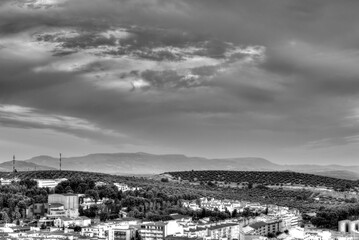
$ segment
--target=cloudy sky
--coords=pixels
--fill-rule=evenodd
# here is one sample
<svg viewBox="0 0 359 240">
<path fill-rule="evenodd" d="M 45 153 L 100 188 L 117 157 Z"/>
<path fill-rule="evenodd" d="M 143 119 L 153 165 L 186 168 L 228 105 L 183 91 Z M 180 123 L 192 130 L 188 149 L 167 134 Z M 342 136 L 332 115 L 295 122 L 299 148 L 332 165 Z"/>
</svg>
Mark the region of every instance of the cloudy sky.
<svg viewBox="0 0 359 240">
<path fill-rule="evenodd" d="M 359 20 L 359 0 L 250 0 L 12 0 L 1 0 L 0 5 L 0 161 L 9 161 L 14 153 L 21 160 L 38 155 L 73 156 L 99 152 L 126 152 L 179 153 L 191 156 L 218 157 L 262 157 L 277 163 L 357 164 L 359 136 Z"/>
</svg>

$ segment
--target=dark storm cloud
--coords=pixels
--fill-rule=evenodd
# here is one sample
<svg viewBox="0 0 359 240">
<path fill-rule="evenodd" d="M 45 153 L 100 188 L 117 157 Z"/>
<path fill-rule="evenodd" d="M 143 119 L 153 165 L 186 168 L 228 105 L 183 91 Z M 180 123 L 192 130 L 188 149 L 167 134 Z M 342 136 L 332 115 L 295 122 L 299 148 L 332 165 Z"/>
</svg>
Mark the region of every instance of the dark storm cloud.
<svg viewBox="0 0 359 240">
<path fill-rule="evenodd" d="M 56 27 L 74 27 L 81 35 L 49 41 L 38 39 L 43 44 L 58 43 L 59 49 L 50 49 L 42 57 L 35 51 L 32 58 L 23 50 L 9 54 L 0 36 L 0 45 L 4 46 L 0 51 L 0 104 L 26 106 L 57 116 L 70 116 L 94 125 L 164 145 L 173 143 L 185 148 L 189 144 L 187 139 L 199 139 L 214 148 L 221 148 L 221 141 L 211 142 L 209 138 L 231 139 L 233 143 L 224 142 L 234 147 L 248 137 L 256 137 L 257 131 L 264 131 L 266 138 L 258 139 L 258 145 L 270 145 L 277 149 L 288 142 L 295 144 L 311 143 L 317 146 L 327 146 L 351 142 L 347 138 L 358 132 L 356 115 L 359 71 L 356 65 L 358 61 L 358 1 L 333 1 L 329 0 L 309 1 L 281 0 L 277 1 L 259 0 L 252 1 L 230 0 L 223 1 L 211 0 L 71 0 L 62 6 L 47 11 L 18 9 L 1 1 L 0 20 L 0 32 L 2 36 L 29 35 Z M 78 56 L 84 50 L 116 46 L 116 39 L 101 37 L 100 33 L 118 27 L 124 27 L 133 36 L 120 40 L 121 47 L 103 54 L 114 59 L 98 59 L 84 63 L 71 70 L 60 70 L 58 65 Z M 248 54 L 238 54 L 232 58 L 225 55 L 231 48 L 239 45 L 246 46 L 261 45 L 266 49 L 262 60 L 246 61 Z M 115 83 L 141 79 L 148 84 L 140 91 L 115 87 L 105 87 L 109 77 Z M 37 124 L 8 118 L 2 120 L 2 124 L 8 126 L 23 126 L 35 128 L 51 128 L 64 132 L 70 132 L 63 127 Z M 199 57 L 223 62 L 216 65 L 188 66 L 179 69 L 187 57 Z M 202 48 L 192 54 L 177 55 L 167 50 L 153 51 L 160 47 Z M 127 65 L 118 61 L 122 58 L 138 59 L 138 68 L 124 69 Z M 95 133 L 77 129 L 78 135 L 96 137 Z M 156 62 L 147 69 L 141 65 L 146 61 Z M 92 73 L 100 76 L 95 82 L 89 78 Z M 176 61 L 179 65 L 164 65 Z M 198 151 L 206 151 L 207 145 Z M 110 75 L 102 78 L 101 73 Z M 123 70 L 120 74 L 115 70 Z"/>
</svg>

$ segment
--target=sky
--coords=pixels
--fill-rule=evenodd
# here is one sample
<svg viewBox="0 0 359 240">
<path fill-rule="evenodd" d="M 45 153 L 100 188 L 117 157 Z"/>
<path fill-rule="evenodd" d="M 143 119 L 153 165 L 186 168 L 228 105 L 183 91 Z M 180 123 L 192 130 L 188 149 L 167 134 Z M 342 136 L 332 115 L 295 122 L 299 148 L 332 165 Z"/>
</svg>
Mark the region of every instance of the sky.
<svg viewBox="0 0 359 240">
<path fill-rule="evenodd" d="M 247 157 L 262 157 L 279 164 L 332 164 L 357 165 L 359 136 L 359 14 L 359 1 L 355 0 L 250 0 L 26 0 L 1 0 L 0 5 L 0 161 L 9 161 L 15 154 L 17 159 L 26 159 L 40 155 L 58 156 L 60 152 L 66 157 L 99 153 L 128 152 L 171 153 L 212 158 Z"/>
</svg>

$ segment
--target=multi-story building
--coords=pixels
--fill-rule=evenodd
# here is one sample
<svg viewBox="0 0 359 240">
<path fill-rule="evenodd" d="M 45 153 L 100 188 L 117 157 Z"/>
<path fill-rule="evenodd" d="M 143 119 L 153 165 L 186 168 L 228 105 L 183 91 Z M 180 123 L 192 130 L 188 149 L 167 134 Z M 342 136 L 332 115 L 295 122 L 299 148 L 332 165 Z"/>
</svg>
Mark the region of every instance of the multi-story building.
<svg viewBox="0 0 359 240">
<path fill-rule="evenodd" d="M 116 225 L 109 230 L 108 235 L 108 240 L 130 240 L 134 237 L 136 232 L 136 228 L 124 225 Z"/>
<path fill-rule="evenodd" d="M 91 225 L 91 219 L 88 218 L 84 216 L 80 216 L 80 217 L 73 218 L 63 217 L 58 218 L 54 220 L 54 226 L 59 228 L 72 226 L 89 227 L 87 226 Z"/>
<path fill-rule="evenodd" d="M 63 209 L 65 212 L 65 216 L 68 217 L 78 217 L 79 215 L 78 208 L 79 210 L 79 199 L 78 195 L 74 194 L 49 194 L 48 197 L 48 201 L 49 209 L 53 209 L 52 208 L 56 211 L 60 211 L 62 209 L 56 209 L 59 205 L 57 204 L 61 204 L 63 205 Z M 53 215 L 51 213 L 51 211 L 49 215 Z"/>
<path fill-rule="evenodd" d="M 292 215 L 291 218 L 291 227 L 295 227 L 299 226 L 302 222 L 302 217 L 299 215 Z"/>
<path fill-rule="evenodd" d="M 189 238 L 212 239 L 224 239 L 229 240 L 240 239 L 240 233 L 241 227 L 239 223 L 229 222 L 222 222 L 220 223 L 213 224 L 213 223 L 194 224 L 196 225 L 189 224 L 185 226 L 184 232 L 181 236 L 187 237 Z M 174 236 L 178 236 L 180 235 L 176 235 Z"/>
<path fill-rule="evenodd" d="M 95 226 L 89 227 L 85 227 L 81 229 L 81 235 L 84 236 L 94 238 L 108 238 L 109 234 L 109 230 L 111 229 L 111 226 L 107 224 L 100 224 Z"/>
<path fill-rule="evenodd" d="M 208 231 L 207 228 L 199 227 L 195 229 L 189 229 L 184 232 L 184 235 L 189 238 L 202 238 L 202 239 L 206 237 L 208 235 Z"/>
<path fill-rule="evenodd" d="M 67 213 L 65 209 L 64 210 L 64 205 L 60 203 L 51 203 L 53 204 L 49 204 L 48 210 L 48 214 L 47 212 L 46 217 L 49 219 L 55 220 L 54 219 L 62 217 L 66 217 L 67 215 Z"/>
<path fill-rule="evenodd" d="M 80 202 L 80 206 L 85 210 L 90 208 L 93 205 L 102 205 L 106 200 L 110 200 L 108 198 L 98 199 L 97 201 L 94 199 L 90 197 L 84 197 L 83 198 L 84 194 L 81 194 L 79 197 Z"/>
<path fill-rule="evenodd" d="M 240 224 L 232 223 L 228 223 L 226 224 L 222 224 L 214 226 L 209 227 L 208 230 L 208 235 L 210 238 L 211 239 L 225 239 L 223 238 L 230 240 L 239 239 L 240 230 L 239 225 Z"/>
<path fill-rule="evenodd" d="M 264 236 L 268 235 L 270 233 L 274 234 L 282 231 L 282 220 L 270 220 L 272 221 L 264 222 L 263 221 L 255 222 L 249 226 L 255 230 L 255 234 L 259 235 Z"/>
<path fill-rule="evenodd" d="M 157 222 L 159 223 L 152 223 L 142 224 L 140 228 L 139 233 L 141 237 L 141 239 L 146 240 L 162 240 L 169 234 L 166 234 L 166 223 L 162 222 Z"/>
<path fill-rule="evenodd" d="M 142 240 L 163 240 L 165 236 L 179 234 L 183 234 L 183 227 L 180 225 L 175 221 L 168 221 L 166 222 L 155 222 L 145 223 L 141 224 L 139 232 L 140 235 Z"/>
</svg>

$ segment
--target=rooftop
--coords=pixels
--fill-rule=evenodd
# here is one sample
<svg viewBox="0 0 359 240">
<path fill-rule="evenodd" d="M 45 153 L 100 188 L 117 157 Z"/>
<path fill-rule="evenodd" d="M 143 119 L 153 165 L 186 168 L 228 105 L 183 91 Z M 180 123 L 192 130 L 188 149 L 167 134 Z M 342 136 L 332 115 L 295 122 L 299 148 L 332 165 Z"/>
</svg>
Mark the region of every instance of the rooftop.
<svg viewBox="0 0 359 240">
<path fill-rule="evenodd" d="M 255 223 L 254 223 L 249 226 L 253 228 L 255 229 L 258 229 L 259 228 L 267 225 L 268 224 L 262 221 L 260 221 Z"/>
<path fill-rule="evenodd" d="M 146 226 L 164 226 L 168 224 L 164 222 L 151 222 L 149 223 L 144 223 L 141 225 Z"/>
<path fill-rule="evenodd" d="M 222 228 L 234 226 L 238 226 L 238 224 L 232 223 L 225 223 L 227 224 L 223 224 L 209 227 L 208 229 L 211 230 L 221 229 Z"/>
<path fill-rule="evenodd" d="M 55 208 L 65 206 L 63 204 L 59 203 L 53 203 L 49 204 L 49 206 L 50 210 L 51 208 Z"/>
</svg>

